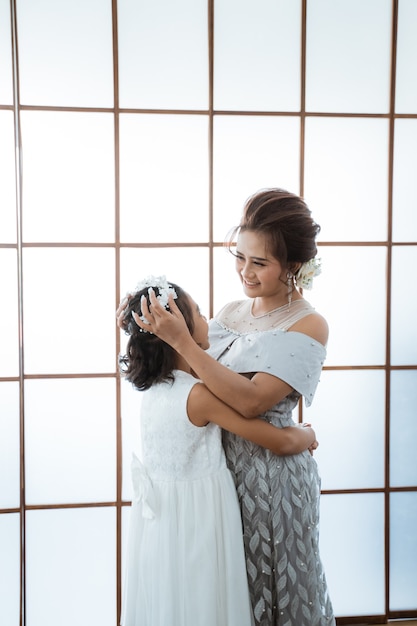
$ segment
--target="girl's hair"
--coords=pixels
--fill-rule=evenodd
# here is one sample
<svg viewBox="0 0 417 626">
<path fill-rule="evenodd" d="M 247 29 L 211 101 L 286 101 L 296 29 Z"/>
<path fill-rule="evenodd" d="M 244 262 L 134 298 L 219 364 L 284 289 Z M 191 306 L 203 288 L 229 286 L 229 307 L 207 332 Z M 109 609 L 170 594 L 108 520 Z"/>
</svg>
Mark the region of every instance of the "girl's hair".
<svg viewBox="0 0 417 626">
<path fill-rule="evenodd" d="M 294 264 L 306 262 L 315 257 L 317 253 L 316 238 L 320 231 L 320 226 L 312 219 L 310 210 L 302 198 L 285 190 L 277 188 L 259 190 L 246 201 L 240 225 L 234 228 L 229 235 L 227 243 L 229 250 L 238 232 L 251 231 L 265 235 L 269 253 L 285 267 L 291 269 Z"/>
<path fill-rule="evenodd" d="M 173 372 L 177 362 L 177 354 L 173 348 L 153 334 L 142 330 L 136 323 L 132 315 L 133 310 L 142 317 L 141 302 L 142 295 L 146 296 L 148 307 L 150 303 L 147 286 L 139 291 L 135 292 L 130 299 L 125 311 L 122 326 L 126 334 L 130 336 L 127 343 L 125 355 L 119 355 L 119 365 L 121 373 L 139 390 L 145 390 L 149 388 L 155 383 L 174 379 Z M 191 335 L 194 331 L 193 315 L 190 301 L 186 292 L 176 284 L 170 283 L 177 295 L 176 303 L 184 317 Z M 159 288 L 154 286 L 155 295 L 159 295 Z"/>
</svg>

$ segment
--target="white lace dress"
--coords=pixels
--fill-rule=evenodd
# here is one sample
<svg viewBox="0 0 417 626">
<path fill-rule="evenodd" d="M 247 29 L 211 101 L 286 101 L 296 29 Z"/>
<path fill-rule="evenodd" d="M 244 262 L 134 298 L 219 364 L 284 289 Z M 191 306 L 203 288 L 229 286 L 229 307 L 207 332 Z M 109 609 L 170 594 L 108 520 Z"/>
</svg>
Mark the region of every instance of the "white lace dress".
<svg viewBox="0 0 417 626">
<path fill-rule="evenodd" d="M 241 508 L 248 576 L 256 626 L 335 626 L 335 620 L 319 553 L 319 513 L 320 479 L 315 459 L 307 451 L 298 455 L 279 457 L 269 451 L 225 431 L 223 439 L 228 464 L 234 476 Z M 294 424 L 292 413 L 302 395 L 309 406 L 313 400 L 327 351 L 321 344 L 302 333 L 287 331 L 295 322 L 315 311 L 305 300 L 297 300 L 268 314 L 256 317 L 251 314 L 251 300 L 230 303 L 210 323 L 210 354 L 232 370 L 242 373 L 266 372 L 283 380 L 295 389 L 286 398 L 260 417 L 280 428 Z"/>
<path fill-rule="evenodd" d="M 254 626 L 247 581 L 239 505 L 232 476 L 226 465 L 219 426 L 212 424 L 200 428 L 193 425 L 188 418 L 186 408 L 189 393 L 197 380 L 185 372 L 176 371 L 174 383 L 160 383 L 144 393 L 141 413 L 142 463 L 134 456 L 132 464 L 132 475 L 134 491 L 127 551 L 127 567 L 123 603 L 122 626 Z"/>
</svg>

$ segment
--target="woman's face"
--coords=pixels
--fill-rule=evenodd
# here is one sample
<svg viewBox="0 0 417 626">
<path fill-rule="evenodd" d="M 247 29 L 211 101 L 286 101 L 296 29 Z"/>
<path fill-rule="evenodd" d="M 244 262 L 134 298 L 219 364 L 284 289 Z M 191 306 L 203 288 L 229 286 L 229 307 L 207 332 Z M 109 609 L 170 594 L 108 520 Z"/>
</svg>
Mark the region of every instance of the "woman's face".
<svg viewBox="0 0 417 626">
<path fill-rule="evenodd" d="M 270 254 L 267 250 L 266 239 L 264 235 L 251 231 L 242 231 L 238 236 L 235 254 L 236 258 L 236 270 L 241 280 L 245 294 L 249 297 L 253 298 L 258 297 L 272 297 L 277 295 L 286 290 L 286 272 L 282 267 L 279 261 Z"/>
</svg>

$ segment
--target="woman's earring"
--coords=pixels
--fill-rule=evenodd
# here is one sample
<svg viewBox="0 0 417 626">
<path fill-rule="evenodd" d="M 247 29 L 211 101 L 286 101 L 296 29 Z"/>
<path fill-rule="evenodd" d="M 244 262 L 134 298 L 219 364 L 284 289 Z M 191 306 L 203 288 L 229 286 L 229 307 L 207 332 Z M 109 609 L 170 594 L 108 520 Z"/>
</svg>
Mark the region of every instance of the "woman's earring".
<svg viewBox="0 0 417 626">
<path fill-rule="evenodd" d="M 287 273 L 287 282 L 286 280 L 287 286 L 288 307 L 289 310 L 291 305 L 292 300 L 292 296 L 294 288 L 294 275 L 289 270 Z"/>
</svg>

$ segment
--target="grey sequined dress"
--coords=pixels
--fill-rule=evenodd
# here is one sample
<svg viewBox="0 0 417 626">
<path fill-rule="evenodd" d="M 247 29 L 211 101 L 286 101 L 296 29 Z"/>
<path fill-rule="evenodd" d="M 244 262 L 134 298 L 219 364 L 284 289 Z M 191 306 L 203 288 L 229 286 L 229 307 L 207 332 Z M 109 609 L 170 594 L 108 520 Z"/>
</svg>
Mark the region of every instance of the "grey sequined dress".
<svg viewBox="0 0 417 626">
<path fill-rule="evenodd" d="M 252 604 L 257 626 L 335 626 L 335 621 L 324 572 L 319 555 L 319 514 L 320 480 L 316 462 L 308 451 L 297 455 L 280 457 L 257 445 L 226 432 L 222 436 L 228 464 L 234 476 L 241 508 L 247 568 Z M 234 302 L 226 306 L 210 324 L 210 354 L 224 365 L 239 373 L 265 372 L 278 377 L 293 387 L 294 392 L 260 417 L 279 427 L 294 425 L 292 412 L 303 395 L 307 406 L 312 402 L 327 351 L 321 344 L 304 334 L 286 330 L 296 321 L 315 310 L 305 300 L 298 300 L 267 315 L 255 317 L 251 314 L 251 301 Z"/>
</svg>

